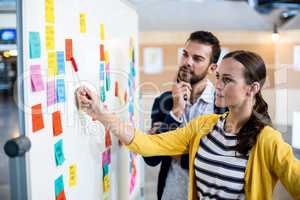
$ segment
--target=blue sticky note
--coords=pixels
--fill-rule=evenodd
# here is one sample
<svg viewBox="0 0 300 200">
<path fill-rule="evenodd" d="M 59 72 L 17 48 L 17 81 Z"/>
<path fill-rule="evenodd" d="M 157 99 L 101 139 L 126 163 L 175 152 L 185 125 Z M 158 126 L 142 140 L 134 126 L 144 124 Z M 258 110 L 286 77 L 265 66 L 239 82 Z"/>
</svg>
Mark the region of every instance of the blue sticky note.
<svg viewBox="0 0 300 200">
<path fill-rule="evenodd" d="M 55 180 L 55 195 L 57 198 L 62 191 L 64 189 L 63 176 L 61 175 L 60 177 Z"/>
<path fill-rule="evenodd" d="M 29 32 L 29 45 L 30 57 L 31 59 L 36 58 L 40 58 L 41 56 L 41 47 L 40 36 L 39 32 Z"/>
<path fill-rule="evenodd" d="M 110 89 L 111 83 L 110 79 L 110 75 L 108 71 L 106 74 L 106 91 L 109 91 Z"/>
<path fill-rule="evenodd" d="M 65 84 L 63 79 L 57 79 L 56 81 L 57 97 L 57 101 L 58 103 L 63 102 L 65 102 Z"/>
<path fill-rule="evenodd" d="M 56 58 L 57 57 L 58 73 L 59 74 L 65 74 L 65 56 L 63 51 L 58 51 L 57 54 Z"/>
<path fill-rule="evenodd" d="M 58 166 L 62 165 L 65 160 L 63 150 L 63 142 L 61 138 L 55 145 L 54 150 L 55 148 L 55 157 L 56 165 Z"/>
<path fill-rule="evenodd" d="M 129 108 L 129 113 L 134 113 L 134 103 L 131 101 L 129 101 L 129 105 L 128 110 Z"/>
<path fill-rule="evenodd" d="M 133 77 L 137 76 L 136 75 L 136 71 L 133 65 L 130 67 L 130 73 L 132 76 Z"/>
<path fill-rule="evenodd" d="M 104 67 L 104 63 L 100 63 L 100 80 L 104 80 L 104 72 L 105 74 Z"/>
</svg>

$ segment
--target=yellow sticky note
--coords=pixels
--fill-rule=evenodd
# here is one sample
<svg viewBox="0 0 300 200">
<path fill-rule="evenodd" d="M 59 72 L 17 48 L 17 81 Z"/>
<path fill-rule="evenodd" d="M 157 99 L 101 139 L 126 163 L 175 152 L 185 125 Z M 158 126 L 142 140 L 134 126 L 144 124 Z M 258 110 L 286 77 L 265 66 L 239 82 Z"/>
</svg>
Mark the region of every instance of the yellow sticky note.
<svg viewBox="0 0 300 200">
<path fill-rule="evenodd" d="M 131 46 L 129 50 L 130 61 L 134 60 L 133 59 L 133 50 Z"/>
<path fill-rule="evenodd" d="M 103 192 L 108 192 L 110 188 L 110 184 L 108 175 L 106 175 L 105 177 L 104 175 L 103 182 Z"/>
<path fill-rule="evenodd" d="M 76 186 L 77 182 L 77 167 L 74 163 L 73 165 L 70 165 L 69 168 L 69 186 L 72 187 Z"/>
<path fill-rule="evenodd" d="M 54 48 L 55 45 L 54 44 L 55 39 L 54 41 L 54 26 L 52 25 L 46 25 L 45 35 L 46 47 L 47 50 L 54 50 L 55 46 Z"/>
<path fill-rule="evenodd" d="M 105 64 L 108 64 L 109 62 L 109 55 L 107 49 L 105 52 Z"/>
<path fill-rule="evenodd" d="M 80 13 L 80 31 L 81 33 L 85 33 L 86 31 L 86 14 L 82 13 Z"/>
<path fill-rule="evenodd" d="M 45 0 L 45 13 L 46 23 L 50 23 L 53 24 L 54 22 L 54 0 Z"/>
<path fill-rule="evenodd" d="M 48 76 L 50 77 L 56 75 L 57 75 L 57 64 L 56 53 L 54 52 L 48 52 Z"/>
<path fill-rule="evenodd" d="M 104 25 L 102 22 L 100 25 L 100 38 L 103 42 L 105 38 Z"/>
</svg>

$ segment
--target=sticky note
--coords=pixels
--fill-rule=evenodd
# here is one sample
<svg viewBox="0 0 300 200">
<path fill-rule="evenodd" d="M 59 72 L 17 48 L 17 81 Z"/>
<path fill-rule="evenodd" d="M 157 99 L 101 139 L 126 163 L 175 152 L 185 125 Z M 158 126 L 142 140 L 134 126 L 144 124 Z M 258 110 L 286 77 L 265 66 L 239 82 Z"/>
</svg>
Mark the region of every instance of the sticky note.
<svg viewBox="0 0 300 200">
<path fill-rule="evenodd" d="M 45 14 L 46 22 L 48 23 L 52 23 L 53 25 L 54 21 L 54 0 L 45 0 Z"/>
<path fill-rule="evenodd" d="M 55 111 L 57 112 L 52 113 L 52 123 L 53 131 L 53 135 L 56 136 L 62 133 L 62 129 L 61 116 L 61 112 L 59 111 Z"/>
<path fill-rule="evenodd" d="M 111 137 L 109 129 L 105 129 L 105 147 L 107 148 L 111 146 L 112 144 Z"/>
<path fill-rule="evenodd" d="M 56 81 L 57 97 L 57 101 L 58 103 L 65 102 L 65 83 L 63 79 L 57 79 Z"/>
<path fill-rule="evenodd" d="M 48 77 L 51 77 L 57 75 L 57 62 L 56 53 L 54 52 L 48 52 Z"/>
<path fill-rule="evenodd" d="M 48 106 L 52 105 L 56 103 L 56 95 L 55 84 L 55 80 L 50 80 L 52 81 L 48 81 L 47 84 L 47 104 Z"/>
<path fill-rule="evenodd" d="M 35 105 L 31 107 L 32 113 L 32 132 L 35 132 L 44 128 L 44 123 L 42 109 L 42 105 L 40 104 L 36 104 L 38 105 Z"/>
<path fill-rule="evenodd" d="M 41 54 L 41 47 L 40 40 L 40 36 L 39 32 L 29 32 L 29 45 L 30 53 L 29 51 L 30 57 L 31 59 L 36 58 L 40 58 Z"/>
<path fill-rule="evenodd" d="M 59 195 L 64 189 L 63 177 L 62 175 L 56 179 L 55 182 L 55 197 L 58 197 Z"/>
<path fill-rule="evenodd" d="M 110 74 L 108 71 L 106 74 L 106 85 L 105 83 L 106 87 L 106 91 L 109 91 L 110 89 L 110 85 L 111 83 L 110 78 Z"/>
<path fill-rule="evenodd" d="M 82 13 L 80 13 L 80 31 L 81 33 L 85 33 L 86 31 L 86 14 Z"/>
<path fill-rule="evenodd" d="M 65 41 L 65 45 L 66 59 L 68 61 L 70 61 L 73 56 L 73 50 L 72 39 L 66 39 Z"/>
<path fill-rule="evenodd" d="M 56 200 L 66 200 L 65 193 L 63 189 L 56 198 Z"/>
<path fill-rule="evenodd" d="M 106 65 L 109 64 L 109 55 L 107 50 L 105 50 L 105 63 Z"/>
<path fill-rule="evenodd" d="M 136 71 L 134 67 L 132 65 L 130 68 L 130 73 L 132 77 L 135 77 L 136 75 Z"/>
<path fill-rule="evenodd" d="M 46 25 L 45 35 L 46 47 L 47 50 L 54 50 L 55 46 L 54 44 L 55 44 L 54 30 L 54 26 L 52 25 Z"/>
<path fill-rule="evenodd" d="M 105 61 L 105 54 L 104 45 L 102 44 L 100 44 L 100 61 Z"/>
<path fill-rule="evenodd" d="M 101 102 L 104 102 L 106 99 L 105 89 L 104 86 L 101 86 L 100 91 L 100 98 Z"/>
<path fill-rule="evenodd" d="M 108 175 L 109 171 L 109 165 L 107 164 L 106 163 L 103 167 L 103 176 L 104 176 Z"/>
<path fill-rule="evenodd" d="M 129 105 L 128 109 L 129 113 L 134 113 L 134 103 L 131 101 L 129 101 Z"/>
<path fill-rule="evenodd" d="M 104 63 L 100 63 L 100 80 L 104 80 L 104 76 L 105 72 L 104 67 Z"/>
<path fill-rule="evenodd" d="M 109 176 L 107 175 L 103 177 L 103 192 L 107 192 L 111 189 L 110 188 Z"/>
<path fill-rule="evenodd" d="M 111 160 L 111 156 L 110 149 L 107 150 L 102 153 L 102 166 L 104 166 L 106 164 L 110 164 Z"/>
<path fill-rule="evenodd" d="M 77 182 L 77 168 L 76 164 L 72 164 L 74 165 L 70 165 L 69 168 L 69 186 L 72 187 L 76 186 Z"/>
<path fill-rule="evenodd" d="M 65 56 L 63 51 L 58 51 L 57 53 L 56 51 L 57 65 L 58 70 L 57 68 L 58 75 L 59 74 L 65 74 Z"/>
<path fill-rule="evenodd" d="M 35 92 L 36 92 L 44 90 L 44 83 L 42 79 L 41 70 L 40 65 L 31 65 L 30 68 L 31 87 L 32 91 Z"/>
<path fill-rule="evenodd" d="M 55 152 L 55 156 L 56 166 L 58 166 L 62 165 L 65 160 L 63 149 L 63 142 L 61 138 L 55 145 L 54 148 Z"/>
<path fill-rule="evenodd" d="M 124 102 L 127 103 L 127 89 L 124 94 Z"/>
<path fill-rule="evenodd" d="M 118 97 L 119 93 L 119 88 L 118 81 L 115 81 L 115 97 Z"/>
<path fill-rule="evenodd" d="M 104 25 L 102 22 L 100 25 L 100 38 L 103 42 L 105 38 L 105 34 Z"/>
</svg>

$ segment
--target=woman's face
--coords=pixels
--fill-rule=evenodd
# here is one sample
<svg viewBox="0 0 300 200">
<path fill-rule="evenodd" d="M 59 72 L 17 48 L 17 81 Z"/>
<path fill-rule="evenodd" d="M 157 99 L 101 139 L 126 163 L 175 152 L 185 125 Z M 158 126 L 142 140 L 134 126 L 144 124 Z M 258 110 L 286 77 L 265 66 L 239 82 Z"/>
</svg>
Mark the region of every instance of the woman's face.
<svg viewBox="0 0 300 200">
<path fill-rule="evenodd" d="M 246 99 L 249 97 L 250 85 L 247 85 L 244 76 L 244 67 L 241 63 L 237 61 L 232 58 L 227 58 L 222 60 L 216 71 L 216 98 L 215 102 L 218 107 L 238 107 L 242 106 Z"/>
</svg>

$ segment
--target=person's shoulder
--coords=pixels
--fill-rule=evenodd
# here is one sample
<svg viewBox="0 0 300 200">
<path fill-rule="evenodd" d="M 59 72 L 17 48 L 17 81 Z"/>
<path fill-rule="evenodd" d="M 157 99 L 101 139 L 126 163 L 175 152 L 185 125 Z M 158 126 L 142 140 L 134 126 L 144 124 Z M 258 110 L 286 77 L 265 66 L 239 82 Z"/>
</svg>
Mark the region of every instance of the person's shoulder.
<svg viewBox="0 0 300 200">
<path fill-rule="evenodd" d="M 272 145 L 280 141 L 282 141 L 282 136 L 280 132 L 274 128 L 268 125 L 266 125 L 261 131 L 259 135 L 258 134 L 258 139 L 257 139 L 260 144 L 264 144 Z"/>
<path fill-rule="evenodd" d="M 165 98 L 170 98 L 171 97 L 172 99 L 172 92 L 170 91 L 166 91 L 164 92 L 154 99 L 160 100 L 167 99 Z"/>
</svg>

